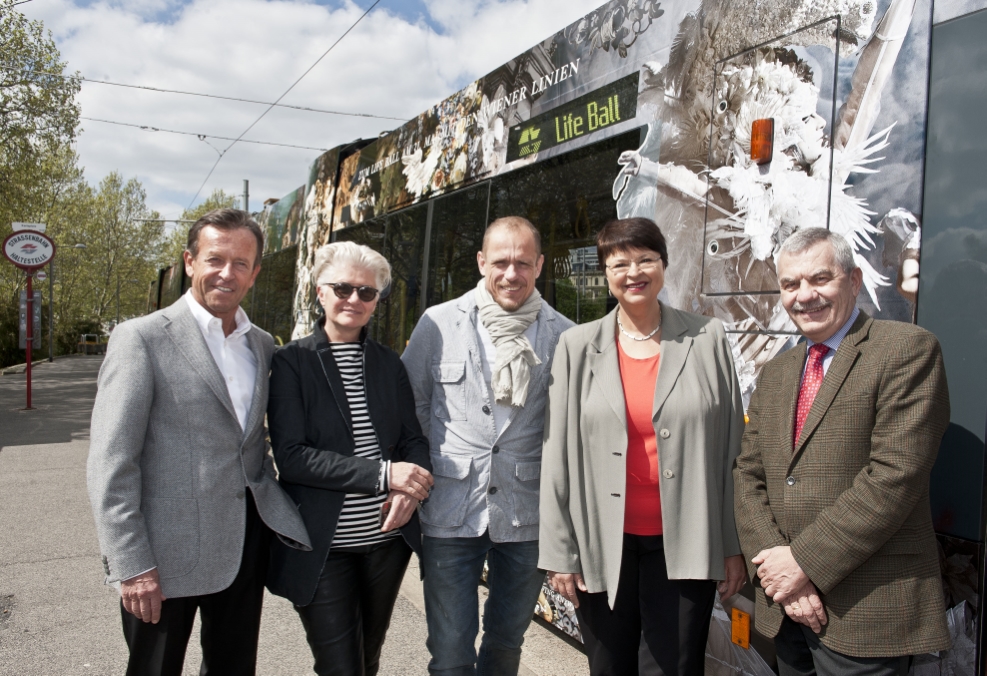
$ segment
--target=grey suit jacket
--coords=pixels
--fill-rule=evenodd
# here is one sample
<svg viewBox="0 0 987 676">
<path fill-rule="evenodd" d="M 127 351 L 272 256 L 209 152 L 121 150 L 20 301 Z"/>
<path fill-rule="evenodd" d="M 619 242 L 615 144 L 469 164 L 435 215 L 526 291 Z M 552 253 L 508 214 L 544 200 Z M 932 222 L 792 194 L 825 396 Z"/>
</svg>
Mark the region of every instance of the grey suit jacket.
<svg viewBox="0 0 987 676">
<path fill-rule="evenodd" d="M 625 500 L 627 435 L 626 412 L 615 337 L 616 309 L 602 319 L 570 329 L 561 336 L 552 367 L 542 464 L 539 568 L 566 573 L 582 573 L 589 592 L 608 592 L 611 607 L 615 600 L 621 564 Z M 743 403 L 729 344 L 720 320 L 676 310 L 663 304 L 662 351 L 653 404 L 653 421 L 658 444 L 664 548 L 669 579 L 724 579 L 724 557 L 741 554 L 734 520 L 732 468 L 739 451 L 744 425 Z"/>
<path fill-rule="evenodd" d="M 246 522 L 246 488 L 251 491 L 261 518 L 275 533 L 305 549 L 311 544 L 297 509 L 276 482 L 273 461 L 268 453 L 264 426 L 273 338 L 255 326 L 246 334 L 259 366 L 246 430 L 241 428 L 223 378 L 184 298 L 165 309 L 121 324 L 113 331 L 98 381 L 98 390 L 92 417 L 88 486 L 108 584 L 120 581 L 157 567 L 164 595 L 171 598 L 209 594 L 228 588 L 239 570 Z"/>
</svg>

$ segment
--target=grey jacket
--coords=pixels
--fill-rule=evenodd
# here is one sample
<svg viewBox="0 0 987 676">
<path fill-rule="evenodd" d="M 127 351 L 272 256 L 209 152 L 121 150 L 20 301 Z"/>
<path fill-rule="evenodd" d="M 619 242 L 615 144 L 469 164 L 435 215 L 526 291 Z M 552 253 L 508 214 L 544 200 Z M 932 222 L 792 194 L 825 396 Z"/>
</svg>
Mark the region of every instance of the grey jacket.
<svg viewBox="0 0 987 676">
<path fill-rule="evenodd" d="M 484 378 L 477 332 L 478 312 L 473 290 L 457 299 L 429 308 L 419 321 L 402 356 L 415 396 L 418 419 L 429 442 L 435 485 L 420 514 L 424 534 L 433 537 L 475 537 L 483 534 L 485 516 L 491 539 L 496 542 L 516 542 L 537 540 L 539 532 L 539 485 L 545 405 L 551 362 L 560 333 L 574 324 L 544 302 L 538 316 L 535 351 L 542 363 L 532 368 L 526 406 L 515 409 L 501 433 L 497 433 L 492 410 L 493 395 Z"/>
<path fill-rule="evenodd" d="M 661 357 L 653 404 L 653 422 L 658 445 L 664 548 L 669 579 L 724 579 L 724 557 L 741 554 L 734 516 L 732 468 L 739 452 L 744 426 L 742 399 L 730 347 L 720 320 L 673 309 L 662 304 Z M 626 408 L 615 342 L 615 310 L 602 319 L 571 329 L 560 338 L 551 375 L 541 488 L 541 531 L 538 568 L 567 573 L 582 573 L 589 592 L 608 592 L 610 604 L 614 603 L 621 564 L 625 500 L 627 435 Z"/>
<path fill-rule="evenodd" d="M 124 322 L 114 329 L 98 379 L 98 391 L 93 411 L 88 469 L 88 486 L 108 584 L 117 582 L 157 567 L 164 595 L 171 598 L 210 594 L 228 588 L 239 571 L 246 519 L 245 490 L 250 489 L 262 520 L 281 537 L 303 548 L 310 548 L 309 538 L 297 509 L 275 481 L 275 472 L 265 439 L 264 416 L 267 409 L 269 368 L 274 348 L 272 336 L 254 326 L 246 335 L 259 366 L 246 430 L 241 428 L 224 380 L 185 300 L 148 316 Z"/>
</svg>

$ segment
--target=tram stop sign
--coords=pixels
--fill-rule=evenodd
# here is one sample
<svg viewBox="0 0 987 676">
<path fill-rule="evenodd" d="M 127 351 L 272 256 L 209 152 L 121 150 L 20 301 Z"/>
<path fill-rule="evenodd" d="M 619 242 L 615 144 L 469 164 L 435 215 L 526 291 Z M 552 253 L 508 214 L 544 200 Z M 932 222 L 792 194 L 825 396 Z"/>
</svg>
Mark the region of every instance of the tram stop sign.
<svg viewBox="0 0 987 676">
<path fill-rule="evenodd" d="M 25 371 L 26 391 L 26 406 L 24 410 L 34 410 L 32 406 L 32 348 L 40 348 L 40 293 L 34 292 L 32 288 L 33 275 L 39 269 L 50 262 L 55 254 L 55 244 L 50 238 L 36 229 L 23 228 L 16 229 L 4 239 L 2 247 L 3 255 L 17 267 L 23 269 L 26 274 L 27 288 L 24 292 L 20 313 L 23 339 L 21 346 L 26 350 L 26 367 Z"/>
<path fill-rule="evenodd" d="M 27 271 L 32 271 L 49 263 L 54 256 L 55 252 L 54 242 L 43 233 L 32 230 L 21 230 L 8 235 L 3 242 L 3 255 L 15 265 Z"/>
</svg>

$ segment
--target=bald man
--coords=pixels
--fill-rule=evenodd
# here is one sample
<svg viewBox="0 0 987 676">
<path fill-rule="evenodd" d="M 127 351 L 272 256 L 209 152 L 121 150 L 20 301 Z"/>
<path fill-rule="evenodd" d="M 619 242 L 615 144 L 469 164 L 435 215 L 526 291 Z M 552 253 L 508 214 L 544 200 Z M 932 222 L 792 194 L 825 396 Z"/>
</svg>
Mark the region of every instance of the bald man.
<svg viewBox="0 0 987 676">
<path fill-rule="evenodd" d="M 524 632 L 529 625 L 544 576 L 537 570 L 539 485 L 544 415 L 551 362 L 560 334 L 574 324 L 543 301 L 535 286 L 544 262 L 537 228 L 521 217 L 498 218 L 487 228 L 477 260 L 481 278 L 476 287 L 459 298 L 428 309 L 419 322 L 402 357 L 414 390 L 419 420 L 429 441 L 435 484 L 422 510 L 424 585 L 431 675 L 518 674 Z M 489 561 L 489 595 L 484 611 L 484 633 L 478 656 L 474 647 L 479 628 L 477 590 L 485 559 Z"/>
</svg>

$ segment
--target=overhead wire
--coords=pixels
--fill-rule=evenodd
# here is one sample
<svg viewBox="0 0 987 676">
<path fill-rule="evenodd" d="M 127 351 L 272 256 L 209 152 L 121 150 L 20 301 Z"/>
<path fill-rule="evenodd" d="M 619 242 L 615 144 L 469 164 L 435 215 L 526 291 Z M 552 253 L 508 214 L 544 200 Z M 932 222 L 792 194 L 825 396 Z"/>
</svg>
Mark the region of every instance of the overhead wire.
<svg viewBox="0 0 987 676">
<path fill-rule="evenodd" d="M 404 121 L 404 118 L 378 115 L 366 113 L 359 113 L 322 109 L 278 103 L 272 104 L 268 102 L 244 98 L 205 93 L 155 87 L 147 85 L 138 85 L 94 79 L 83 76 L 67 75 L 32 69 L 23 69 L 0 65 L 0 69 L 17 73 L 26 72 L 69 80 L 156 92 L 208 98 L 262 105 L 273 105 L 284 108 L 317 113 L 378 119 Z"/>
<path fill-rule="evenodd" d="M 231 137 L 168 129 L 132 123 L 80 116 L 82 120 L 135 128 L 151 132 L 158 132 L 192 136 L 195 136 L 204 141 L 207 138 L 230 141 L 237 140 Z M 244 143 L 300 149 L 320 151 L 326 151 L 326 148 L 322 148 L 272 142 L 244 139 L 240 139 L 240 142 Z"/>
<path fill-rule="evenodd" d="M 222 152 L 210 170 L 189 204 L 188 209 L 190 209 L 220 162 L 228 151 L 237 143 L 258 123 L 304 78 L 369 14 L 382 0 L 375 0 L 372 4 L 327 50 L 300 76 L 253 122 Z"/>
</svg>

